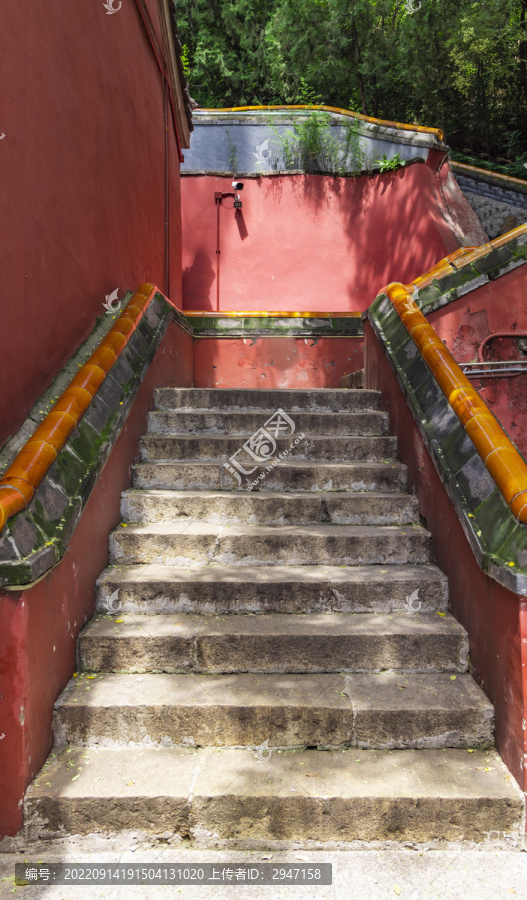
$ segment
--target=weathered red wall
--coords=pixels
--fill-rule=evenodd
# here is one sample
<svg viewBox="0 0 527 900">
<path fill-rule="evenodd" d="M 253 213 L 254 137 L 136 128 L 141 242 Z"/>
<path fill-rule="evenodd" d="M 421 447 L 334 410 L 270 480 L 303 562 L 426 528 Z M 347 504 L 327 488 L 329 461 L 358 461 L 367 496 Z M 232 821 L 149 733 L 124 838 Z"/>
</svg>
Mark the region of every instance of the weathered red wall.
<svg viewBox="0 0 527 900">
<path fill-rule="evenodd" d="M 348 337 L 316 338 L 255 336 L 250 338 L 204 338 L 195 340 L 195 387 L 242 388 L 328 388 L 341 387 L 341 376 L 363 368 L 363 337 L 352 338 Z"/>
<path fill-rule="evenodd" d="M 492 281 L 431 314 L 429 320 L 458 362 L 478 361 L 478 347 L 489 334 L 506 331 L 515 331 L 527 334 L 527 263 Z M 527 457 L 527 372 L 514 377 L 471 380 L 522 454 Z M 513 339 L 491 341 L 484 353 L 486 359 L 527 359 L 527 355 L 519 353 Z"/>
<path fill-rule="evenodd" d="M 140 436 L 146 431 L 147 411 L 153 406 L 153 389 L 157 386 L 191 386 L 193 382 L 193 350 L 191 337 L 175 325 L 171 324 L 145 377 L 128 418 L 101 476 L 97 482 L 63 561 L 41 581 L 26 591 L 0 592 L 0 784 L 0 837 L 16 834 L 22 823 L 21 802 L 26 788 L 47 757 L 52 745 L 52 710 L 55 701 L 74 671 L 76 638 L 79 631 L 94 612 L 94 583 L 108 563 L 108 535 L 120 520 L 120 495 L 130 484 L 130 465 L 137 459 Z"/>
<path fill-rule="evenodd" d="M 384 285 L 393 280 L 410 281 L 460 245 L 443 200 L 438 173 L 429 165 L 418 163 L 389 174 L 351 178 L 311 175 L 269 176 L 244 179 L 241 210 L 232 210 L 232 199 L 224 199 L 220 211 L 220 309 L 247 310 L 363 311 Z M 188 309 L 216 309 L 216 247 L 217 225 L 214 191 L 232 191 L 230 178 L 191 175 L 182 177 L 183 255 L 183 306 Z M 470 219 L 476 218 L 457 188 L 459 205 Z"/>
<path fill-rule="evenodd" d="M 401 391 L 370 325 L 365 322 L 365 386 L 382 391 L 382 406 L 390 415 L 390 431 L 397 436 L 399 456 L 408 467 L 408 487 L 417 494 L 420 511 L 431 534 L 437 565 L 449 578 L 450 610 L 468 631 L 473 674 L 495 707 L 496 747 L 523 790 L 527 789 L 526 770 L 523 764 L 526 748 L 523 723 L 527 716 L 527 597 L 518 596 L 488 577 L 480 568 L 465 536 L 454 508 L 430 458 Z"/>
<path fill-rule="evenodd" d="M 3 97 L 0 151 L 0 244 L 2 279 L 2 365 L 4 376 L 0 401 L 0 444 L 21 425 L 28 411 L 90 330 L 106 296 L 117 287 L 120 295 L 147 280 L 165 290 L 165 131 L 163 82 L 134 2 L 123 2 L 119 12 L 108 16 L 101 0 L 46 0 L 45 4 L 22 0 L 3 4 L 0 50 L 3 65 L 2 88 Z M 170 297 L 181 301 L 179 161 L 173 128 L 169 115 L 170 226 Z M 155 1 L 148 4 L 155 26 L 159 28 Z"/>
</svg>

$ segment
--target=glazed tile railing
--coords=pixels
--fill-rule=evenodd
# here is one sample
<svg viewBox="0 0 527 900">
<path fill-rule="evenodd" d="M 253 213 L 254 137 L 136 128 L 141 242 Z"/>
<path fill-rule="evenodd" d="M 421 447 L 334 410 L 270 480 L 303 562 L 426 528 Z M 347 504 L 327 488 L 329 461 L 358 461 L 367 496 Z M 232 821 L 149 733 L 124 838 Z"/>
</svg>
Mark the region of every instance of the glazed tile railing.
<svg viewBox="0 0 527 900">
<path fill-rule="evenodd" d="M 439 281 L 460 269 L 486 256 L 494 250 L 498 250 L 508 244 L 512 244 L 516 239 L 527 234 L 527 225 L 521 225 L 487 243 L 471 247 L 461 247 L 441 260 L 421 276 L 416 278 L 412 282 L 412 286 L 421 289 L 431 284 L 434 280 Z"/>
<path fill-rule="evenodd" d="M 487 169 L 472 166 L 455 160 L 451 160 L 451 166 L 456 170 L 460 170 L 461 173 L 465 173 L 469 176 L 472 174 L 476 175 L 491 176 L 492 178 L 508 184 L 522 188 L 527 187 L 527 182 L 526 180 L 507 175 Z"/>
<path fill-rule="evenodd" d="M 396 310 L 401 320 L 447 399 L 451 407 L 461 422 L 512 513 L 520 523 L 527 524 L 527 465 L 477 391 L 473 388 L 452 356 L 414 301 L 412 295 L 413 285 L 405 286 L 399 283 L 392 283 L 386 287 L 385 292 Z M 469 256 L 471 251 L 480 248 L 467 248 Z M 463 251 L 458 251 L 459 258 Z"/>
<path fill-rule="evenodd" d="M 221 317 L 240 318 L 244 318 L 248 317 L 255 318 L 336 318 L 360 318 L 361 311 L 339 311 L 335 312 L 321 311 L 272 311 L 250 310 L 243 311 L 203 310 L 185 310 L 184 315 L 188 318 L 217 318 Z"/>
<path fill-rule="evenodd" d="M 138 289 L 97 349 L 85 363 L 6 471 L 0 481 L 0 532 L 8 519 L 28 506 L 42 480 L 64 446 L 94 398 L 110 370 L 128 343 L 157 289 L 152 284 L 142 284 Z"/>
<path fill-rule="evenodd" d="M 245 112 L 267 110 L 319 110 L 336 113 L 348 117 L 353 118 L 382 127 L 389 127 L 434 135 L 441 143 L 443 140 L 443 133 L 441 129 L 402 123 L 379 119 L 345 109 L 322 105 L 271 105 L 267 106 L 248 106 L 228 108 L 206 109 L 205 112 Z"/>
</svg>

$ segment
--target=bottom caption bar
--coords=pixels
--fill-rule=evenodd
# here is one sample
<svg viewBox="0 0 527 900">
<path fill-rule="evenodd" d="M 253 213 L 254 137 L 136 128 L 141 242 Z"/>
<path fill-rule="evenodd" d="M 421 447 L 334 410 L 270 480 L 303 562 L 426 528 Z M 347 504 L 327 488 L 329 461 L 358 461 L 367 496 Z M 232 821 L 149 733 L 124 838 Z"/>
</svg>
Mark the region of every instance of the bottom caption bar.
<svg viewBox="0 0 527 900">
<path fill-rule="evenodd" d="M 200 885 L 217 884 L 268 885 L 273 884 L 332 885 L 332 863 L 294 865 L 265 863 L 259 864 L 234 863 L 228 866 L 215 864 L 189 865 L 185 866 L 146 864 L 107 864 L 94 862 L 86 864 L 34 864 L 24 863 L 15 865 L 15 885 L 35 884 L 80 885 L 98 884 L 103 885 L 119 884 L 124 885 L 155 884 L 161 885 L 176 884 L 193 884 Z"/>
</svg>

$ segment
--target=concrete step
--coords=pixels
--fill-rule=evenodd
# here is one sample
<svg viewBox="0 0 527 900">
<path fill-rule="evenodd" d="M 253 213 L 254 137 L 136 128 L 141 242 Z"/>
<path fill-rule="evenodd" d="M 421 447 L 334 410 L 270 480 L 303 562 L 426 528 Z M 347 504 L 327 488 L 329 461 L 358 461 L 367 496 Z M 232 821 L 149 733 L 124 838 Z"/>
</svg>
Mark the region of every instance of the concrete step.
<svg viewBox="0 0 527 900">
<path fill-rule="evenodd" d="M 340 567 L 328 566 L 234 566 L 213 564 L 186 568 L 153 564 L 141 566 L 117 566 L 106 569 L 98 579 L 96 597 L 98 612 L 129 613 L 220 615 L 248 613 L 312 613 L 326 611 L 390 613 L 415 609 L 422 613 L 445 611 L 448 603 L 448 582 L 442 572 L 433 565 L 418 566 L 408 565 Z"/>
<path fill-rule="evenodd" d="M 181 434 L 206 434 L 253 435 L 273 413 L 273 408 L 266 411 L 260 410 L 229 411 L 185 410 L 174 412 L 160 410 L 148 412 L 148 431 L 156 433 Z M 383 435 L 388 433 L 388 414 L 384 412 L 367 410 L 355 412 L 293 412 L 295 433 L 353 435 Z"/>
<path fill-rule="evenodd" d="M 282 841 L 293 842 L 295 848 L 347 847 L 355 842 L 400 841 L 432 846 L 447 841 L 521 847 L 523 800 L 521 793 L 496 751 L 434 750 L 366 751 L 362 750 L 285 752 L 241 749 L 148 747 L 78 748 L 51 757 L 27 793 L 25 804 L 26 831 L 32 838 L 59 837 L 64 833 L 81 834 L 135 831 L 149 839 L 187 838 L 197 847 L 244 849 L 283 849 Z"/>
<path fill-rule="evenodd" d="M 401 462 L 362 462 L 316 463 L 300 460 L 290 461 L 285 459 L 268 472 L 266 465 L 253 467 L 247 465 L 248 476 L 240 475 L 241 484 L 240 489 L 244 490 L 253 485 L 260 474 L 264 476 L 262 481 L 254 486 L 254 490 L 277 491 L 304 491 L 309 492 L 332 491 L 366 491 L 397 492 L 406 489 L 407 469 Z M 220 461 L 188 460 L 179 462 L 140 463 L 132 467 L 133 484 L 135 488 L 144 489 L 202 490 L 238 490 L 239 484 Z"/>
<path fill-rule="evenodd" d="M 198 388 L 159 388 L 155 390 L 156 408 L 166 410 L 238 410 L 249 409 L 269 411 L 269 416 L 278 409 L 284 409 L 289 415 L 297 411 L 314 411 L 348 412 L 380 409 L 380 392 L 370 390 L 328 389 L 220 389 Z"/>
<path fill-rule="evenodd" d="M 441 747 L 491 747 L 493 736 L 493 706 L 470 675 L 382 673 L 378 674 L 130 674 L 79 675 L 73 677 L 55 704 L 54 730 L 56 746 L 94 744 L 108 746 L 135 743 L 204 746 L 259 746 L 267 740 L 272 747 L 320 748 L 355 747 L 383 749 Z"/>
<path fill-rule="evenodd" d="M 182 521 L 150 523 L 141 525 L 119 526 L 110 536 L 110 564 L 135 564 L 156 563 L 180 566 L 208 561 L 224 564 L 255 565 L 282 565 L 297 566 L 314 564 L 340 566 L 413 563 L 423 564 L 429 561 L 430 545 L 430 534 L 419 526 L 349 526 L 337 525 L 283 526 L 272 527 L 252 525 L 232 526 Z"/>
<path fill-rule="evenodd" d="M 464 629 L 451 615 L 439 616 L 435 613 L 411 614 L 365 614 L 320 613 L 299 615 L 282 614 L 254 615 L 197 616 L 187 614 L 98 616 L 91 620 L 80 633 L 78 639 L 78 668 L 85 672 L 194 672 L 215 673 L 264 672 L 284 673 L 349 672 L 378 672 L 382 670 L 405 672 L 459 673 L 467 670 L 468 638 Z"/>
<path fill-rule="evenodd" d="M 236 459 L 247 469 L 252 469 L 256 466 L 269 465 L 279 458 L 279 454 L 286 453 L 288 458 L 332 462 L 339 460 L 348 461 L 395 461 L 397 449 L 396 439 L 391 436 L 328 436 L 322 435 L 302 436 L 302 432 L 291 436 L 273 439 L 273 444 L 266 439 L 260 447 L 253 447 L 258 459 L 254 459 L 244 444 L 245 436 L 209 435 L 204 436 L 148 434 L 142 437 L 140 447 L 140 457 L 142 461 L 205 459 L 217 460 L 221 464 L 227 462 L 232 455 L 237 454 Z"/>
<path fill-rule="evenodd" d="M 369 525 L 403 525 L 420 522 L 416 496 L 403 493 L 357 492 L 352 493 L 336 492 L 303 493 L 299 492 L 256 492 L 141 490 L 132 490 L 123 493 L 121 507 L 123 521 L 128 523 L 167 522 L 182 518 L 187 518 L 215 524 L 257 524 L 270 526 L 321 523 Z"/>
</svg>

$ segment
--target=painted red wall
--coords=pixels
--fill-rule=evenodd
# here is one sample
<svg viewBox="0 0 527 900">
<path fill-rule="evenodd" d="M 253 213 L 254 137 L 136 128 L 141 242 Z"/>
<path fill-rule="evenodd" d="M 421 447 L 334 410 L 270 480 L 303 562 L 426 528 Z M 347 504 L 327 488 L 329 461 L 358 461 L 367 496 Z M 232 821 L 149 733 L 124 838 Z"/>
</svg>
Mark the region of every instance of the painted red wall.
<svg viewBox="0 0 527 900">
<path fill-rule="evenodd" d="M 21 0 L 3 4 L 0 50 L 3 65 L 2 88 L 3 98 L 0 151 L 0 245 L 2 280 L 2 364 L 4 375 L 0 405 L 0 444 L 21 425 L 27 413 L 81 341 L 91 332 L 95 316 L 103 313 L 104 297 L 118 287 L 120 295 L 147 280 L 165 290 L 165 138 L 163 82 L 134 2 L 123 2 L 118 12 L 108 16 L 101 0 L 46 0 L 45 4 Z M 179 160 L 172 124 L 169 118 L 170 219 L 170 297 L 181 302 Z M 157 4 L 151 0 L 148 7 L 158 31 Z"/>
<path fill-rule="evenodd" d="M 22 801 L 26 788 L 43 764 L 52 746 L 52 712 L 54 703 L 75 669 L 75 650 L 77 633 L 94 612 L 94 583 L 108 563 L 108 535 L 120 520 L 120 494 L 130 486 L 130 465 L 138 459 L 139 440 L 147 425 L 147 411 L 153 407 L 153 389 L 157 386 L 191 386 L 193 382 L 193 355 L 192 338 L 175 325 L 171 324 L 144 379 L 129 416 L 100 478 L 97 482 L 62 562 L 43 579 L 27 591 L 0 593 L 0 837 L 16 834 L 22 823 Z"/>
<path fill-rule="evenodd" d="M 340 388 L 342 375 L 357 371 L 363 367 L 363 337 L 306 338 L 261 336 L 252 338 L 204 338 L 195 340 L 195 387 L 242 388 Z"/>
<path fill-rule="evenodd" d="M 420 512 L 432 536 L 436 563 L 449 579 L 450 609 L 469 633 L 472 672 L 495 707 L 495 745 L 523 791 L 527 790 L 524 721 L 527 717 L 527 597 L 516 595 L 487 576 L 480 568 L 465 536 L 454 508 L 437 473 L 401 391 L 370 325 L 365 322 L 365 387 L 382 391 L 382 406 L 390 415 L 390 431 L 397 436 L 399 456 L 408 467 L 408 485 L 418 496 Z"/>
<path fill-rule="evenodd" d="M 488 283 L 428 316 L 429 320 L 458 362 L 477 361 L 479 345 L 490 334 L 505 331 L 515 331 L 527 333 L 527 263 Z M 511 378 L 473 379 L 473 383 L 520 451 L 527 457 L 527 372 Z M 486 359 L 527 359 L 527 355 L 519 354 L 513 338 L 491 341 L 484 353 Z"/>
<path fill-rule="evenodd" d="M 220 309 L 235 310 L 363 311 L 385 284 L 396 279 L 407 283 L 460 245 L 443 198 L 438 173 L 428 164 L 417 163 L 391 173 L 355 178 L 338 178 L 316 175 L 264 176 L 244 179 L 241 210 L 233 211 L 231 198 L 223 200 L 220 211 Z M 181 180 L 183 228 L 183 306 L 188 309 L 216 309 L 216 262 L 217 214 L 214 191 L 232 191 L 231 180 L 211 175 L 185 176 Z M 458 205 L 475 227 L 482 229 L 457 187 Z M 442 182 L 447 178 L 447 164 L 441 171 Z"/>
</svg>

